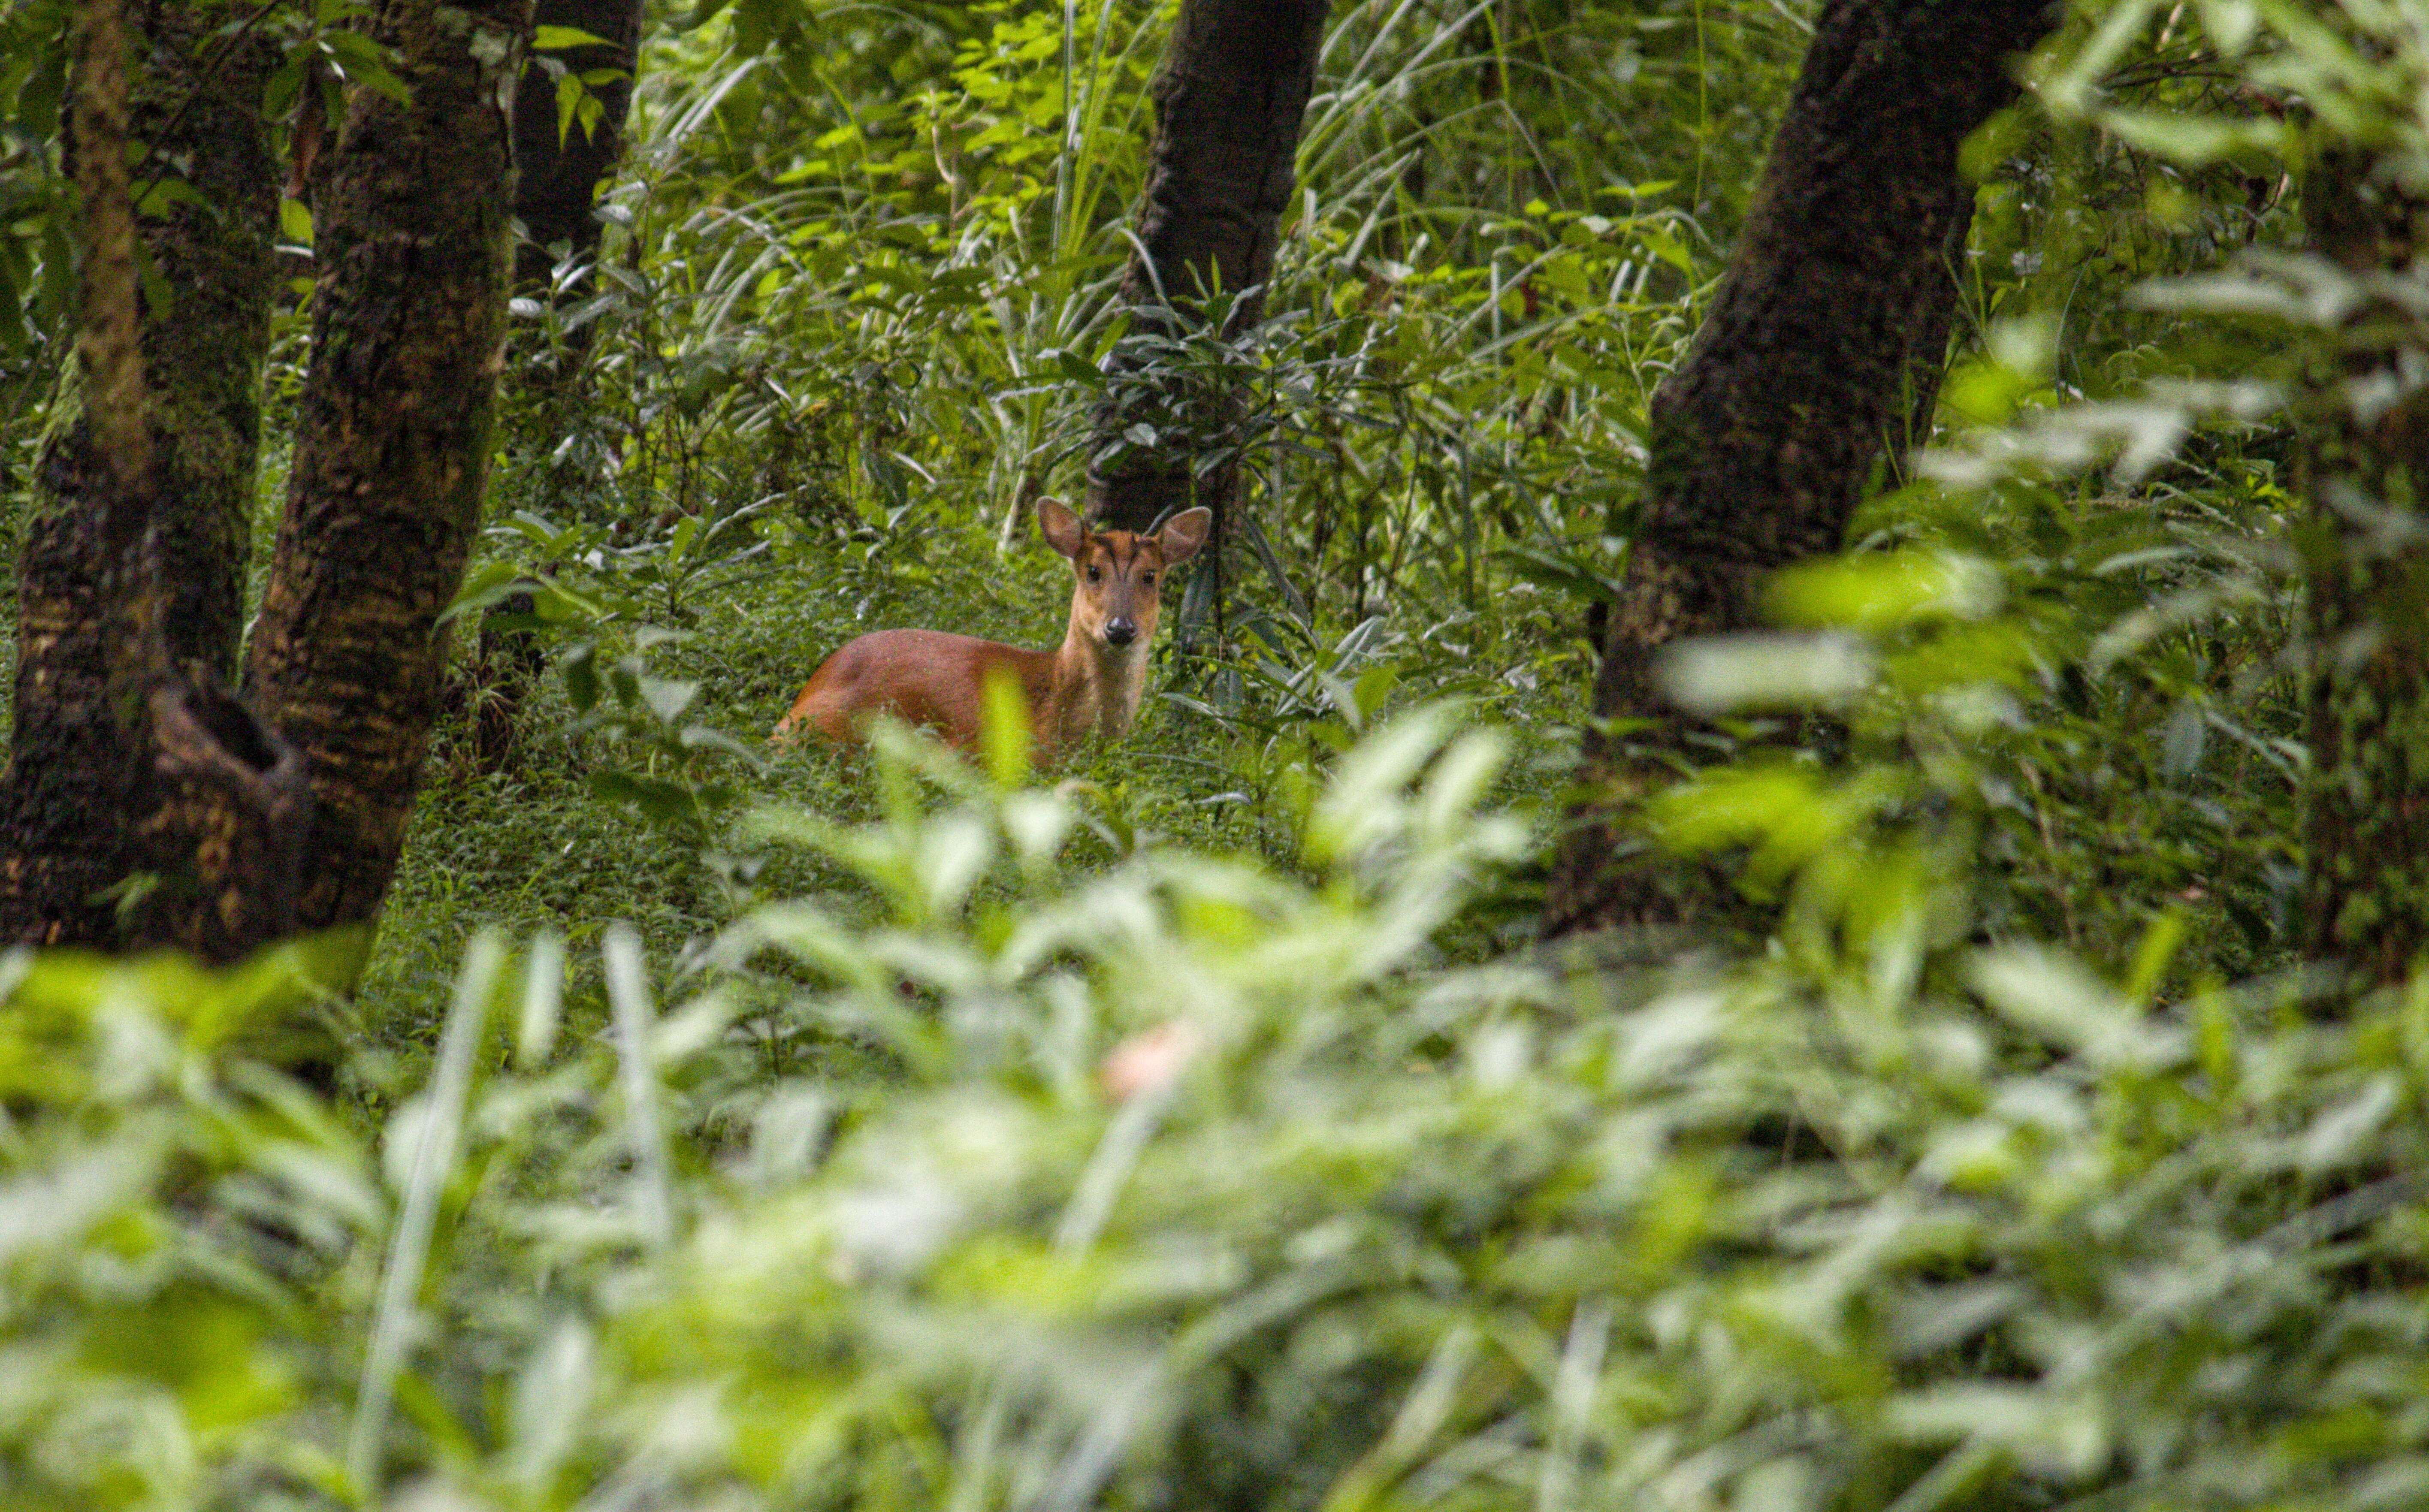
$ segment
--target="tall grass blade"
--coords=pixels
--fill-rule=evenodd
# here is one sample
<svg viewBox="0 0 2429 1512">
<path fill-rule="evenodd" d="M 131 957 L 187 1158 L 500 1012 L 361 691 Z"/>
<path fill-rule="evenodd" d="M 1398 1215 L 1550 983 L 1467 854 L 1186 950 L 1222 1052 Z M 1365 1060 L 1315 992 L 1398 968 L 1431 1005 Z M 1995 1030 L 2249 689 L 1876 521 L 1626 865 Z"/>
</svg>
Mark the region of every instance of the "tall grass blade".
<svg viewBox="0 0 2429 1512">
<path fill-rule="evenodd" d="M 672 1242 L 673 1225 L 669 1168 L 657 1106 L 655 1076 L 649 1050 L 649 1030 L 654 1014 L 645 980 L 641 939 L 630 924 L 620 920 L 606 929 L 602 953 L 621 1065 L 627 1137 L 636 1167 L 635 1200 L 639 1227 L 648 1245 L 661 1251 Z"/>
<path fill-rule="evenodd" d="M 554 1045 L 561 1021 L 561 1005 L 566 956 L 564 937 L 554 929 L 542 929 L 532 938 L 526 961 L 517 1035 L 517 1060 L 523 1069 L 532 1071 L 546 1061 Z"/>
<path fill-rule="evenodd" d="M 401 1215 L 390 1246 L 346 1452 L 348 1480 L 367 1503 L 376 1503 L 381 1454 L 398 1375 L 410 1347 L 415 1298 L 421 1287 L 443 1191 L 454 1165 L 478 1047 L 507 952 L 503 935 L 491 927 L 479 931 L 469 947 L 439 1048 Z"/>
</svg>

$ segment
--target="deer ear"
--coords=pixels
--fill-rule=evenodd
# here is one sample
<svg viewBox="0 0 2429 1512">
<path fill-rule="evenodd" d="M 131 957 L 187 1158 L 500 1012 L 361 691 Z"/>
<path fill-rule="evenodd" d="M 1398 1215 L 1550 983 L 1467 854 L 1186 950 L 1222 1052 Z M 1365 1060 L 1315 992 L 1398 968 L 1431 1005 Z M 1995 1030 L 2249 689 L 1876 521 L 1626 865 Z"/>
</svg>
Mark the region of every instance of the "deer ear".
<svg viewBox="0 0 2429 1512">
<path fill-rule="evenodd" d="M 1085 532 L 1080 518 L 1060 501 L 1049 496 L 1039 499 L 1036 511 L 1042 535 L 1049 546 L 1065 558 L 1076 558 L 1081 549 Z"/>
<path fill-rule="evenodd" d="M 1211 510 L 1202 506 L 1187 510 L 1171 518 L 1164 524 L 1158 537 L 1165 564 L 1169 566 L 1184 562 L 1196 554 L 1203 545 L 1211 530 L 1213 516 Z"/>
</svg>

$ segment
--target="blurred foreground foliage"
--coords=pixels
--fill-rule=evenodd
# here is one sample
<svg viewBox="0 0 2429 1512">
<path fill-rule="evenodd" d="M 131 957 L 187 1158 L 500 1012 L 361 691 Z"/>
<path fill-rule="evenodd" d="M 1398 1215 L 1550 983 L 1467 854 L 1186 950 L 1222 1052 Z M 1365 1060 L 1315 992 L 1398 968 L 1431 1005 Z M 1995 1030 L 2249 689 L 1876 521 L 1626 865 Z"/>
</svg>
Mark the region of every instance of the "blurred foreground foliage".
<svg viewBox="0 0 2429 1512">
<path fill-rule="evenodd" d="M 995 785 L 907 739 L 881 754 L 887 812 L 865 825 L 769 809 L 752 830 L 847 867 L 873 912 L 794 900 L 752 908 L 683 965 L 652 973 L 629 930 L 605 937 L 605 999 L 565 994 L 562 942 L 473 943 L 429 1081 L 363 1139 L 247 1045 L 246 1027 L 292 1013 L 292 961 L 214 981 L 170 965 L 21 960 L 0 1060 L 9 1110 L 0 1203 L 0 1476 L 19 1506 L 918 1507 L 2409 1505 L 2429 1490 L 2420 1385 L 2429 1233 L 2420 1221 L 2429 991 L 2386 993 L 2324 1019 L 2293 976 L 2152 1001 L 2173 934 L 2160 929 L 2118 981 L 2046 946 L 1977 945 L 1948 930 L 1939 855 L 1892 847 L 1806 894 L 1808 932 L 1768 958 L 1624 970 L 1572 958 L 1442 965 L 1428 941 L 1531 836 L 1482 798 L 1504 749 L 1438 709 L 1389 724 L 1345 754 L 1309 807 L 1305 877 L 1153 845 L 1107 868 L 1067 863 L 1091 813 L 1079 795 Z"/>
</svg>

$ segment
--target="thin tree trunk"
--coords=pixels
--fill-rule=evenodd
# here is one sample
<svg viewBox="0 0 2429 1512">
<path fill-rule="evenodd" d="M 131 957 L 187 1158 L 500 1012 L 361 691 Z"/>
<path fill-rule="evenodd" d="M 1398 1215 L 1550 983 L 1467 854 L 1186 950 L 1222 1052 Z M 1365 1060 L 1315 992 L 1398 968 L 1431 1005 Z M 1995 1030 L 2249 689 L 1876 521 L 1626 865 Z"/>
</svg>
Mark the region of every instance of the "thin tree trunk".
<svg viewBox="0 0 2429 1512">
<path fill-rule="evenodd" d="M 1152 93 L 1158 123 L 1148 176 L 1134 220 L 1144 256 L 1134 252 L 1123 291 L 1137 325 L 1178 334 L 1197 319 L 1200 297 L 1216 288 L 1235 292 L 1264 285 L 1270 275 L 1281 218 L 1294 189 L 1296 156 L 1327 18 L 1327 0 L 1183 0 Z M 1108 466 L 1091 466 L 1085 511 L 1101 527 L 1139 531 L 1172 510 L 1203 503 L 1216 510 L 1216 551 L 1239 485 L 1237 461 L 1225 463 L 1200 481 L 1192 478 L 1191 454 L 1209 438 L 1196 435 L 1161 436 L 1152 447 L 1126 446 L 1120 438 L 1141 414 L 1117 403 L 1105 405 L 1097 419 L 1096 455 L 1121 447 Z M 1186 396 L 1137 394 L 1150 408 L 1220 416 L 1231 413 L 1222 395 L 1192 405 Z M 1232 307 L 1233 334 L 1259 319 L 1262 296 Z"/>
<path fill-rule="evenodd" d="M 2380 292 L 2346 317 L 2323 418 L 2308 429 L 2303 459 L 2304 486 L 2313 502 L 2315 526 L 2298 536 L 2306 562 L 2312 664 L 2306 689 L 2311 761 L 2304 820 L 2307 848 L 2306 947 L 2312 958 L 2344 961 L 2369 985 L 2403 982 L 2429 949 L 2429 634 L 2422 623 L 2421 584 L 2429 580 L 2429 547 L 2423 544 L 2424 485 L 2429 485 L 2429 395 L 2412 376 L 2429 337 L 2417 312 Z M 2407 187 L 2398 161 L 2345 151 L 2325 156 L 2305 185 L 2305 212 L 2315 248 L 2354 274 L 2402 278 L 2414 273 L 2429 236 L 2429 198 Z M 2385 405 L 2385 392 L 2401 380 L 2410 386 L 2398 403 Z"/>
<path fill-rule="evenodd" d="M 558 289 L 553 278 L 561 255 L 581 270 L 595 270 L 603 229 L 594 212 L 598 193 L 621 160 L 644 11 L 639 0 L 538 0 L 535 27 L 570 27 L 604 41 L 548 55 L 571 76 L 608 71 L 617 77 L 586 87 L 601 110 L 587 124 L 578 115 L 561 124 L 556 81 L 537 58 L 527 65 L 518 89 L 512 124 L 516 214 L 524 231 L 514 251 L 513 288 L 561 308 L 596 289 L 596 278 L 577 276 Z M 531 612 L 531 597 L 518 594 L 486 616 L 461 676 L 464 710 L 471 730 L 474 758 L 486 770 L 504 770 L 519 744 L 524 705 L 547 662 L 537 634 L 500 621 Z M 515 348 L 512 381 L 549 457 L 588 395 L 581 375 L 599 325 L 588 320 L 551 340 L 526 326 Z M 542 510 L 554 516 L 563 502 L 558 485 L 589 472 L 587 456 L 566 461 L 544 461 Z"/>
<path fill-rule="evenodd" d="M 224 903 L 240 917 L 275 905 L 275 890 L 231 902 L 218 868 L 249 847 L 231 843 L 197 855 L 191 835 L 252 827 L 273 808 L 291 824 L 300 779 L 288 781 L 274 739 L 221 704 L 236 663 L 255 477 L 260 379 L 270 325 L 276 176 L 256 107 L 276 49 L 248 34 L 218 35 L 237 16 L 210 0 L 169 0 L 138 8 L 132 85 L 113 61 L 124 56 L 113 0 L 80 14 L 78 107 L 69 130 L 87 246 L 87 336 L 58 405 L 72 415 L 44 448 L 20 563 L 17 672 L 10 765 L 0 786 L 0 938 L 92 945 L 174 942 L 207 949 Z M 152 173 L 180 173 L 193 191 L 139 222 L 130 213 L 124 156 L 130 123 Z M 133 265 L 138 236 L 173 305 L 141 309 Z"/>
<path fill-rule="evenodd" d="M 508 262 L 509 92 L 530 16 L 530 0 L 384 0 L 371 29 L 396 52 L 409 104 L 357 89 L 321 171 L 313 356 L 305 388 L 288 505 L 247 661 L 247 698 L 303 753 L 311 775 L 316 815 L 304 860 L 297 920 L 306 929 L 372 921 L 395 870 L 436 715 L 444 641 L 437 619 L 460 584 L 482 505 L 502 346 Z"/>
<path fill-rule="evenodd" d="M 554 79 L 535 61 L 527 70 L 516 95 L 511 146 L 516 169 L 515 210 L 527 235 L 515 250 L 514 283 L 519 289 L 546 291 L 561 247 L 582 265 L 594 262 L 603 230 L 593 212 L 598 188 L 614 173 L 622 154 L 643 12 L 638 0 L 538 0 L 535 25 L 573 28 L 605 40 L 605 45 L 586 45 L 548 55 L 574 75 L 613 69 L 620 78 L 589 87 L 603 112 L 587 131 L 577 118 L 561 134 Z"/>
<path fill-rule="evenodd" d="M 1906 481 L 1906 454 L 1927 445 L 1932 431 L 1939 394 L 1946 374 L 1948 351 L 1964 269 L 1964 258 L 1976 201 L 1969 186 L 1947 222 L 1943 244 L 1936 252 L 1945 281 L 1946 297 L 1942 297 L 1942 288 L 1927 281 L 1919 284 L 1905 359 L 1905 409 L 1888 441 L 1889 458 L 1900 482 Z"/>
<path fill-rule="evenodd" d="M 1957 167 L 1961 141 L 2015 95 L 2011 61 L 2056 23 L 2055 8 L 2037 0 L 1830 0 L 1820 18 L 1739 249 L 1689 356 L 1654 395 L 1647 490 L 1620 603 L 1611 616 L 1593 702 L 1599 717 L 1651 720 L 1634 749 L 1598 733 L 1587 742 L 1587 776 L 1596 789 L 1557 859 L 1545 911 L 1547 934 L 1608 925 L 1677 923 L 1709 912 L 1719 881 L 1707 868 L 1664 864 L 1631 831 L 1631 812 L 1691 755 L 1690 728 L 1653 682 L 1655 653 L 1673 641 L 1755 626 L 1759 585 L 1776 567 L 1835 551 L 1888 435 L 1908 421 L 1906 404 L 1935 386 L 1957 291 L 1945 256 L 1970 216 L 1973 193 Z M 1931 385 L 1913 382 L 1919 367 L 1935 370 Z"/>
</svg>

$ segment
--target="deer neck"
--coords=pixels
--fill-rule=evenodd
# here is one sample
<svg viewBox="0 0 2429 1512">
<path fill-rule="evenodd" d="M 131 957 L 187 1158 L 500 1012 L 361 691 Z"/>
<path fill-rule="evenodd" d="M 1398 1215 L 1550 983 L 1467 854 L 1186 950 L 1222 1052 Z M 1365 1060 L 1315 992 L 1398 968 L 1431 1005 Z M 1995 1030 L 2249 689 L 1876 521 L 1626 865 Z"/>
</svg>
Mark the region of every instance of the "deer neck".
<svg viewBox="0 0 2429 1512">
<path fill-rule="evenodd" d="M 1125 734 L 1133 721 L 1143 696 L 1148 647 L 1145 636 L 1126 648 L 1112 648 L 1073 627 L 1055 657 L 1052 735 L 1058 748 L 1067 748 L 1094 737 L 1113 740 Z"/>
</svg>

